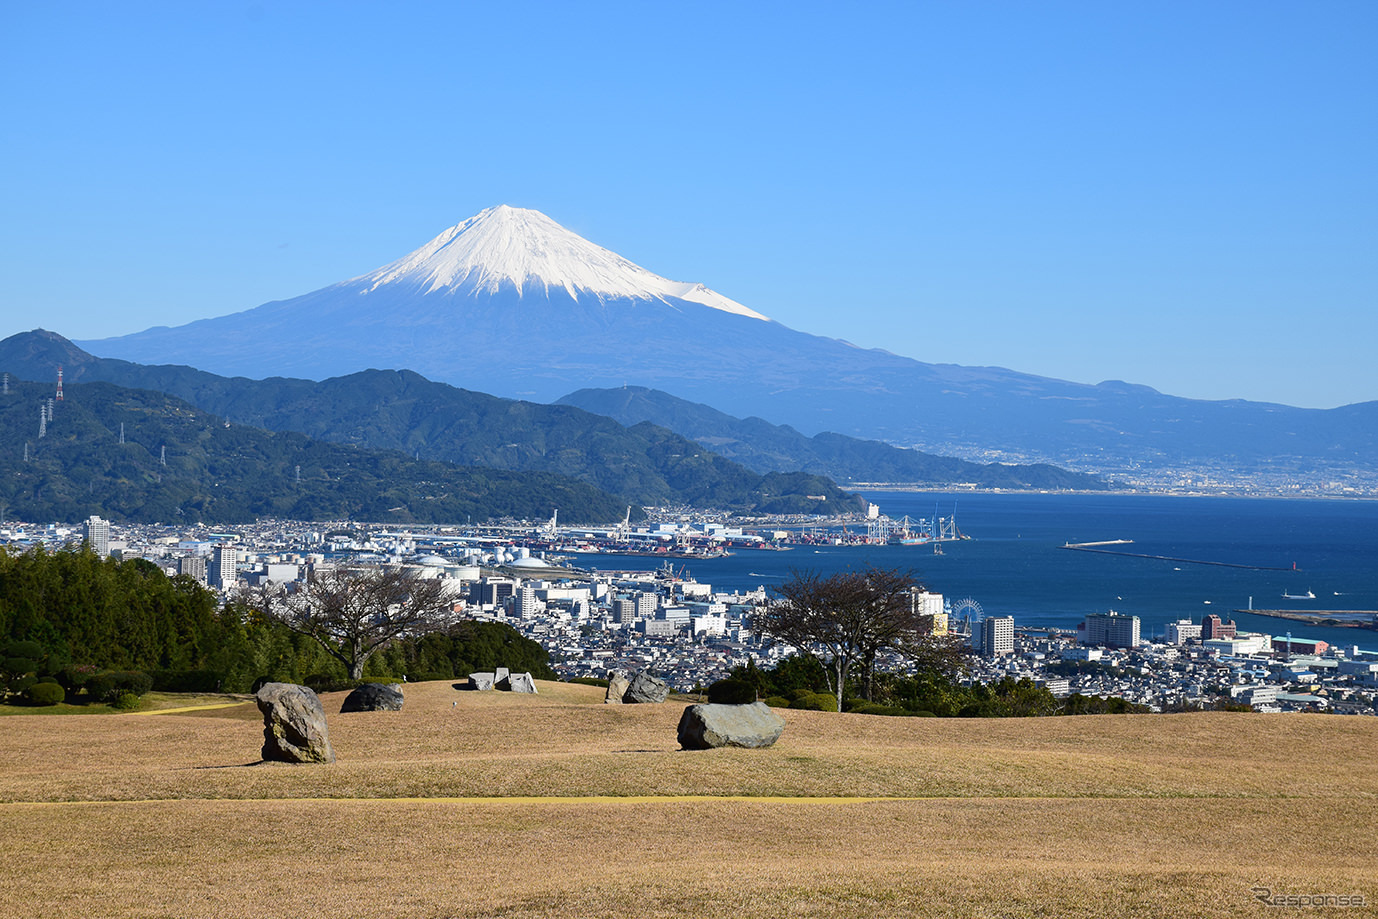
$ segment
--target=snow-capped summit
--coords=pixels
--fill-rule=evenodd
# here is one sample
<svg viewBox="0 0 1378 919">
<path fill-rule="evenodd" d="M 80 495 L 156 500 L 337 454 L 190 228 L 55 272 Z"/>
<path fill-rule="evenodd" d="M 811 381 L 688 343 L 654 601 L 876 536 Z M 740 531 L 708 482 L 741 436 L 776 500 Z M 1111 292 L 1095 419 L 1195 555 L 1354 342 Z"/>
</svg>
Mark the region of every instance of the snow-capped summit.
<svg viewBox="0 0 1378 919">
<path fill-rule="evenodd" d="M 410 286 L 425 293 L 497 294 L 506 286 L 520 294 L 537 289 L 548 296 L 554 288 L 562 288 L 572 298 L 663 300 L 670 298 L 686 300 L 738 315 L 769 322 L 768 318 L 700 284 L 671 281 L 655 274 L 571 232 L 539 211 L 501 205 L 484 211 L 446 230 L 413 252 L 377 270 L 346 282 L 371 292 L 388 285 Z"/>
</svg>

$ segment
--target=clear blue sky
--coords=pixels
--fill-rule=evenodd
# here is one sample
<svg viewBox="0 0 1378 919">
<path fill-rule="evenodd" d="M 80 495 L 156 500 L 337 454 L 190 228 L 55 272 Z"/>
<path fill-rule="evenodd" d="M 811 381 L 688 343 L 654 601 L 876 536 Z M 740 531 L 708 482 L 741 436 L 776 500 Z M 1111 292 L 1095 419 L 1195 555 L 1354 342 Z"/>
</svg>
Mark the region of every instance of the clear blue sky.
<svg viewBox="0 0 1378 919">
<path fill-rule="evenodd" d="M 1187 397 L 1256 399 L 1323 408 L 1378 396 L 1378 2 L 1245 2 L 571 3 L 198 3 L 6 3 L 0 6 L 0 169 L 4 279 L 0 337 L 40 326 L 83 340 L 224 314 L 298 295 L 381 266 L 487 206 L 530 206 L 662 276 L 705 284 L 792 327 L 934 362 L 993 365 L 1084 382 L 1121 378 Z"/>
</svg>

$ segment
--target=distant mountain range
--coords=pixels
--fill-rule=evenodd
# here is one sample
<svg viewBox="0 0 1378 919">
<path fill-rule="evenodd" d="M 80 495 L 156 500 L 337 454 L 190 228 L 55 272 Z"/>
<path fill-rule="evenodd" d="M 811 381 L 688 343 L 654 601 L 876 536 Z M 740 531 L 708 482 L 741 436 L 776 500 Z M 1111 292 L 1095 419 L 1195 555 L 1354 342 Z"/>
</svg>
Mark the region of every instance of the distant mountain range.
<svg viewBox="0 0 1378 919">
<path fill-rule="evenodd" d="M 235 424 L 305 435 L 324 442 L 371 449 L 400 450 L 415 458 L 514 472 L 543 472 L 593 485 L 600 493 L 617 495 L 619 520 L 629 504 L 640 505 L 683 505 L 720 508 L 748 513 L 834 513 L 860 509 L 860 501 L 823 476 L 789 471 L 755 472 L 664 428 L 647 423 L 626 427 L 611 419 L 570 406 L 552 406 L 502 399 L 437 383 L 407 371 L 368 371 L 318 382 L 273 377 L 262 381 L 222 377 L 181 366 L 150 366 L 93 357 L 53 332 L 35 331 L 0 341 L 0 369 L 25 378 L 55 379 L 59 365 L 67 382 L 98 380 L 170 394 Z M 562 506 L 561 518 L 576 521 Z"/>
<path fill-rule="evenodd" d="M 663 392 L 637 387 L 612 389 L 584 389 L 561 398 L 559 404 L 577 406 L 629 425 L 651 422 L 685 436 L 757 472 L 799 470 L 826 476 L 842 483 L 900 483 L 947 487 L 958 484 L 994 489 L 1102 490 L 1110 487 L 1104 478 L 1045 465 L 979 464 L 831 433 L 823 433 L 808 437 L 789 426 L 775 425 L 758 418 L 738 419 L 705 405 L 692 403 Z"/>
<path fill-rule="evenodd" d="M 931 364 L 793 330 L 701 285 L 669 281 L 583 239 L 537 212 L 499 206 L 472 217 L 383 268 L 305 295 L 217 318 L 81 344 L 95 354 L 148 363 L 175 361 L 216 373 L 263 377 L 286 374 L 321 380 L 373 368 L 411 369 L 427 378 L 497 395 L 547 401 L 583 388 L 650 387 L 741 417 L 765 417 L 811 436 L 828 431 L 951 455 L 1034 459 L 1100 472 L 1198 467 L 1280 471 L 1311 479 L 1357 470 L 1378 474 L 1378 401 L 1319 411 L 1243 401 L 1195 401 L 1168 396 L 1145 386 L 1114 382 L 1088 386 L 995 368 Z M 1305 373 L 1278 355 L 1259 355 L 1279 363 L 1279 372 Z M 840 310 L 865 309 L 865 294 L 836 306 Z"/>
<path fill-rule="evenodd" d="M 54 386 L 10 379 L 0 401 L 0 519 L 77 521 L 95 514 L 120 522 L 239 523 L 265 518 L 312 520 L 346 519 L 399 523 L 459 523 L 505 517 L 543 521 L 558 506 L 564 520 L 592 523 L 620 519 L 625 508 L 620 499 L 585 483 L 550 473 L 468 468 L 445 462 L 417 461 L 395 451 L 364 450 L 223 421 L 167 394 L 97 382 L 65 386 L 65 399 L 52 405 L 51 420 L 40 417 Z"/>
</svg>

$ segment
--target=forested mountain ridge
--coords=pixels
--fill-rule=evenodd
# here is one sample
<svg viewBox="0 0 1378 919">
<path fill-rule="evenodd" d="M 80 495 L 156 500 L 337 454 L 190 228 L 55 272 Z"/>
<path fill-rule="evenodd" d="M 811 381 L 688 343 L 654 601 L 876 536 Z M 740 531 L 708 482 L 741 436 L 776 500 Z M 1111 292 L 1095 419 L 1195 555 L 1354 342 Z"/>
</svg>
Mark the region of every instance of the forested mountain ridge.
<svg viewBox="0 0 1378 919">
<path fill-rule="evenodd" d="M 624 505 L 686 505 L 760 513 L 832 513 L 860 508 L 860 501 L 822 476 L 784 472 L 757 473 L 665 428 L 646 423 L 625 427 L 612 419 L 577 408 L 504 399 L 434 382 L 409 371 L 371 370 L 319 382 L 275 377 L 263 380 L 221 377 L 183 366 L 139 364 L 93 357 L 57 334 L 39 330 L 0 341 L 0 368 L 30 379 L 55 379 L 59 364 L 69 381 L 98 379 L 171 394 L 223 419 L 277 431 L 294 431 L 322 441 L 378 449 L 399 449 L 414 457 L 510 471 L 542 471 L 575 478 L 618 496 Z"/>
<path fill-rule="evenodd" d="M 0 504 L 5 516 L 34 520 L 80 520 L 94 513 L 116 521 L 238 523 L 265 517 L 441 523 L 496 518 L 545 519 L 556 506 L 567 520 L 594 523 L 620 519 L 626 508 L 621 500 L 588 484 L 554 474 L 463 467 L 444 462 L 415 460 L 395 451 L 369 450 L 318 441 L 294 432 L 272 432 L 219 419 L 166 394 L 96 382 L 65 386 L 65 399 L 51 403 L 51 418 L 44 417 L 54 387 L 10 379 L 0 402 Z"/>
<path fill-rule="evenodd" d="M 1099 490 L 1109 487 L 1104 478 L 1044 464 L 1015 465 L 995 463 L 981 464 L 827 432 L 808 437 L 788 425 L 775 425 L 756 417 L 742 419 L 660 391 L 641 387 L 623 387 L 615 389 L 583 389 L 561 398 L 557 404 L 577 406 L 629 425 L 648 422 L 666 427 L 756 471 L 795 469 L 845 482 L 917 483 L 939 485 L 966 483 L 985 488 Z"/>
</svg>

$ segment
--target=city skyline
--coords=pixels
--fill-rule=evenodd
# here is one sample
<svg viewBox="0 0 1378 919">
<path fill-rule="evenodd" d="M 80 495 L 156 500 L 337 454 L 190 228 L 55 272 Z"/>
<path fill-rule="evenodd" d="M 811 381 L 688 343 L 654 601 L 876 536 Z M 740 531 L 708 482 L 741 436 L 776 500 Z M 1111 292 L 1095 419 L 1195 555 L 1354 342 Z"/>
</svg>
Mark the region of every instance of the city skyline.
<svg viewBox="0 0 1378 919">
<path fill-rule="evenodd" d="M 844 19 L 824 5 L 698 6 L 692 12 L 609 3 L 578 11 L 547 3 L 484 10 L 415 3 L 403 14 L 357 3 L 323 9 L 233 4 L 33 7 L 5 12 L 13 47 L 0 67 L 9 112 L 4 249 L 11 283 L 0 337 L 41 326 L 86 341 L 250 309 L 374 270 L 477 211 L 502 203 L 533 208 L 663 277 L 705 285 L 790 327 L 932 362 L 998 366 L 1084 383 L 1118 378 L 1191 398 L 1242 398 L 1319 408 L 1378 399 L 1378 373 L 1365 352 L 1378 331 L 1378 262 L 1373 258 L 1378 184 L 1366 159 L 1378 129 L 1371 100 L 1378 68 L 1369 50 L 1378 12 L 1366 5 L 1331 1 L 1305 7 L 1235 2 L 1177 11 L 1089 4 L 871 5 Z"/>
</svg>

